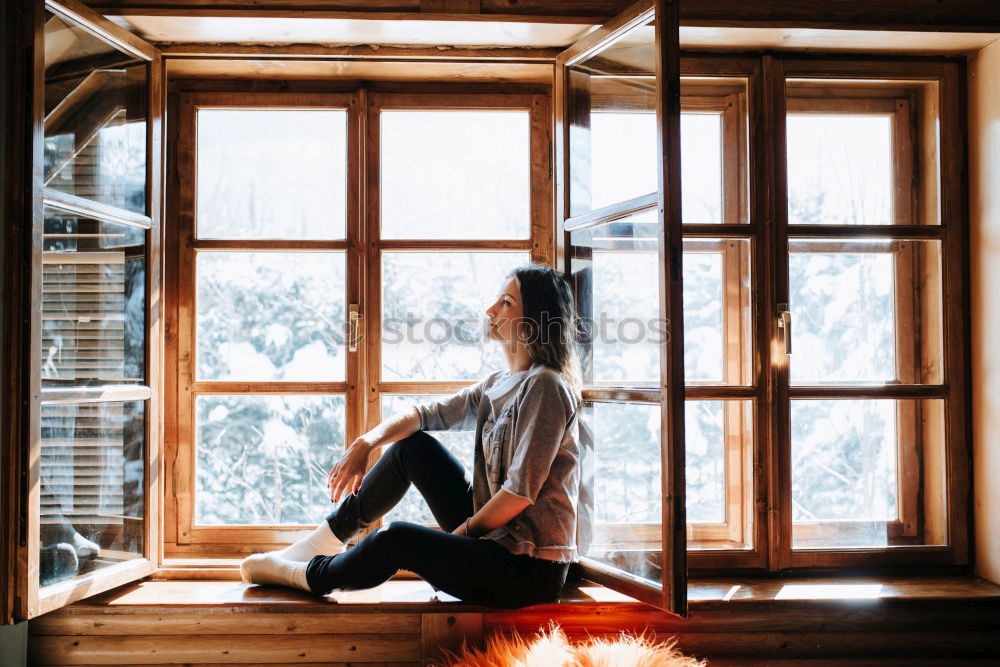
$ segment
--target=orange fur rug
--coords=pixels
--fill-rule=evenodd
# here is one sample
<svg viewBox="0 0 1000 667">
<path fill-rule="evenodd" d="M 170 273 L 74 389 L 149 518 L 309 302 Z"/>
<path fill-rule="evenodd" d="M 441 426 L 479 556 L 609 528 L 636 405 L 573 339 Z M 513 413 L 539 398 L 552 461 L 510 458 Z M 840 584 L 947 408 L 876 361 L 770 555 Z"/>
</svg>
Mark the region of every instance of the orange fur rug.
<svg viewBox="0 0 1000 667">
<path fill-rule="evenodd" d="M 684 656 L 675 648 L 673 642 L 657 642 L 649 636 L 623 633 L 617 637 L 607 638 L 594 637 L 573 645 L 559 626 L 553 623 L 547 630 L 540 631 L 530 642 L 518 636 L 496 635 L 487 640 L 485 649 L 481 651 L 463 646 L 460 655 L 450 655 L 442 662 L 438 663 L 439 667 L 672 667 L 705 667 L 707 662 Z"/>
</svg>

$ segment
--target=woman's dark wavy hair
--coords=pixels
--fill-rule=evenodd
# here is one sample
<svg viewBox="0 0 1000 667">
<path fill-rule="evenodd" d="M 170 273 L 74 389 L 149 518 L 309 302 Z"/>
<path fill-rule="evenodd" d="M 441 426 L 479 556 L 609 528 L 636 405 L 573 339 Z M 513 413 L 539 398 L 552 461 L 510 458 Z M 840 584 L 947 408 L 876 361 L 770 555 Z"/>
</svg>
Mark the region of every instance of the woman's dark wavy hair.
<svg viewBox="0 0 1000 667">
<path fill-rule="evenodd" d="M 557 371 L 567 384 L 579 404 L 582 400 L 578 343 L 579 321 L 571 286 L 564 276 L 552 268 L 538 263 L 529 263 L 513 269 L 507 276 L 516 278 L 519 286 L 524 315 L 519 328 L 519 333 L 532 361 L 549 367 Z"/>
</svg>

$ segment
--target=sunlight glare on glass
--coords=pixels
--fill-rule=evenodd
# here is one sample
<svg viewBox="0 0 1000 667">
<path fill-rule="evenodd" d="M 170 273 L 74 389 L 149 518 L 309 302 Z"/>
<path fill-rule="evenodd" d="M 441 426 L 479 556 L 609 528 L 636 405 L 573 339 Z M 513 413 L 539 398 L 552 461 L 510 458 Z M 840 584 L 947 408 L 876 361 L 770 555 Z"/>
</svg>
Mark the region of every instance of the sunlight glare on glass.
<svg viewBox="0 0 1000 667">
<path fill-rule="evenodd" d="M 877 225 L 893 223 L 893 174 L 891 117 L 887 115 L 824 115 L 788 114 L 787 123 L 788 218 L 789 224 L 834 224 Z"/>
<path fill-rule="evenodd" d="M 381 112 L 381 180 L 380 185 L 382 238 L 398 239 L 526 239 L 530 234 L 530 119 L 527 111 L 479 110 L 393 110 Z"/>
<path fill-rule="evenodd" d="M 344 239 L 346 226 L 346 144 L 347 113 L 341 109 L 199 109 L 197 116 L 197 234 L 199 238 L 222 239 Z"/>
<path fill-rule="evenodd" d="M 682 219 L 685 224 L 723 223 L 722 113 L 682 113 L 681 118 L 681 149 Z"/>
</svg>

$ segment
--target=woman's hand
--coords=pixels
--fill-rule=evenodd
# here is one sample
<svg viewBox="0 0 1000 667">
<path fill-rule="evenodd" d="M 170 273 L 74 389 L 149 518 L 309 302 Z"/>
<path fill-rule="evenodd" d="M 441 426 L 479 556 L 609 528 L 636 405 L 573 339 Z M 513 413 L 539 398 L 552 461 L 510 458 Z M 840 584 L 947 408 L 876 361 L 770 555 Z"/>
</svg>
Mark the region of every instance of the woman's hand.
<svg viewBox="0 0 1000 667">
<path fill-rule="evenodd" d="M 328 486 L 330 490 L 331 501 L 338 502 L 344 492 L 357 493 L 360 487 L 366 471 L 369 457 L 374 446 L 362 436 L 356 439 L 332 468 L 328 475 Z"/>
</svg>

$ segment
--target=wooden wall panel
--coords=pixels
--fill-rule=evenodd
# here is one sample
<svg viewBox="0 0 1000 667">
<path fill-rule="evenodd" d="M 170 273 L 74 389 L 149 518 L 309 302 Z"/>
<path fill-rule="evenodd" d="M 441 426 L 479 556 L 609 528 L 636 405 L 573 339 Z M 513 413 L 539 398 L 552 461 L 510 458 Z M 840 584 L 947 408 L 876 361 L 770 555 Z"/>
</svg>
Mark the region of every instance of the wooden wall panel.
<svg viewBox="0 0 1000 667">
<path fill-rule="evenodd" d="M 712 660 L 711 664 L 780 664 L 783 660 L 830 665 L 962 664 L 962 659 L 995 665 L 1000 657 L 1000 588 L 972 579 L 899 578 L 880 582 L 880 599 L 824 599 L 821 595 L 796 598 L 782 594 L 808 580 L 775 579 L 734 584 L 732 580 L 703 581 L 691 587 L 691 617 L 681 618 L 590 584 L 565 591 L 557 602 L 506 611 L 440 600 L 427 583 L 395 581 L 367 591 L 337 592 L 322 598 L 289 589 L 217 582 L 147 582 L 98 596 L 31 621 L 28 664 L 182 665 L 285 664 L 418 665 L 439 658 L 444 650 L 459 652 L 463 642 L 478 648 L 491 636 L 516 632 L 527 639 L 555 620 L 572 641 L 585 641 L 591 636 L 618 636 L 620 632 L 647 633 L 661 641 L 677 637 L 678 646 L 687 653 Z M 825 579 L 829 596 L 840 585 L 875 581 Z"/>
<path fill-rule="evenodd" d="M 1000 478 L 1000 351 L 995 343 L 1000 326 L 1000 133 L 996 132 L 1000 117 L 1000 43 L 994 43 L 971 57 L 969 65 L 969 92 L 968 119 L 971 273 L 971 318 L 973 474 L 973 500 L 975 559 L 977 575 L 1000 583 Z"/>
</svg>

